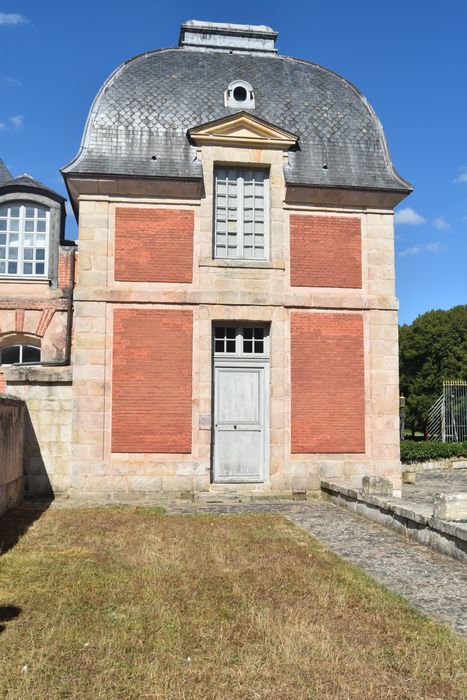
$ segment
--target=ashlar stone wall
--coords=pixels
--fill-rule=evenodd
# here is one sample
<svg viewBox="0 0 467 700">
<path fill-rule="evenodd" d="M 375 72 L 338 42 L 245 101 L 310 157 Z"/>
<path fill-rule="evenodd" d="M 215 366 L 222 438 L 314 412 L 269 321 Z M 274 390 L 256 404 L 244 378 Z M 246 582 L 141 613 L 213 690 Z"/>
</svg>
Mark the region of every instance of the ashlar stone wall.
<svg viewBox="0 0 467 700">
<path fill-rule="evenodd" d="M 343 206 L 293 206 L 285 203 L 284 152 L 277 150 L 206 146 L 199 149 L 205 175 L 205 195 L 200 201 L 171 198 L 81 196 L 80 201 L 80 253 L 75 299 L 73 360 L 73 418 L 70 481 L 72 494 L 110 498 L 144 498 L 148 494 L 211 489 L 212 325 L 220 321 L 253 321 L 270 324 L 271 351 L 269 363 L 270 391 L 269 418 L 270 425 L 269 476 L 265 483 L 252 485 L 247 488 L 261 490 L 318 489 L 320 476 L 358 484 L 363 474 L 383 474 L 391 478 L 396 489 L 400 486 L 399 437 L 398 430 L 397 305 L 394 288 L 393 211 Z M 193 337 L 191 362 L 191 452 L 112 452 L 112 413 L 114 332 L 115 314 L 122 310 L 191 311 L 193 320 Z M 364 446 L 359 452 L 296 453 L 291 447 L 291 316 L 295 313 L 353 315 L 361 319 L 363 364 Z M 270 168 L 270 260 L 264 262 L 212 260 L 213 172 L 216 163 L 261 164 Z M 193 280 L 167 281 L 115 279 L 115 232 L 117 211 L 124 209 L 129 221 L 132 211 L 163 212 L 189 212 L 193 219 Z M 348 219 L 360 230 L 361 287 L 292 286 L 290 282 L 290 216 Z M 147 382 L 147 392 L 157 392 L 157 385 L 142 374 L 138 381 Z M 154 363 L 158 362 L 158 343 L 154 344 Z M 141 404 L 141 421 L 145 422 L 145 409 Z M 138 336 L 127 339 L 137 346 Z"/>
<path fill-rule="evenodd" d="M 24 479 L 24 491 L 27 496 L 49 496 L 53 494 L 67 494 L 70 486 L 71 433 L 72 411 L 72 371 L 70 367 L 18 366 L 7 367 L 4 372 L 9 393 L 24 401 L 24 453 L 23 457 Z"/>
</svg>

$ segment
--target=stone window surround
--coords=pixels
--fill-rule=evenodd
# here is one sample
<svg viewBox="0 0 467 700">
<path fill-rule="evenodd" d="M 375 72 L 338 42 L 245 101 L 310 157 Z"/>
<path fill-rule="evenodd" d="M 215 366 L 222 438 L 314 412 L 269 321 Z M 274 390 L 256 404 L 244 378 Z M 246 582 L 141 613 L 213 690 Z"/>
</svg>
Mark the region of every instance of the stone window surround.
<svg viewBox="0 0 467 700">
<path fill-rule="evenodd" d="M 32 207 L 30 202 L 18 201 L 1 205 L 11 212 L 6 217 L 0 213 L 0 220 L 5 221 L 5 230 L 0 233 L 6 237 L 5 248 L 6 252 L 4 265 L 5 269 L 0 275 L 7 277 L 19 278 L 48 279 L 50 214 L 49 207 L 38 206 Z M 14 231 L 10 228 L 12 220 L 18 220 L 18 230 Z M 15 264 L 17 269 L 14 273 L 7 270 L 11 262 Z M 18 240 L 16 246 L 11 245 L 11 235 L 15 235 Z M 10 257 L 11 249 L 16 250 L 16 257 L 13 261 Z M 28 208 L 34 211 L 33 216 L 28 215 Z M 43 236 L 43 240 L 39 242 L 35 236 Z M 32 230 L 26 231 L 28 224 L 33 226 Z M 12 214 L 14 208 L 18 210 L 17 216 Z M 26 265 L 30 267 L 31 272 L 25 272 Z M 43 271 L 38 273 L 37 268 L 43 266 Z M 43 258 L 38 257 L 40 250 L 43 254 Z M 26 243 L 27 236 L 32 240 Z M 26 259 L 27 251 L 29 251 L 29 257 Z M 18 271 L 22 266 L 23 272 Z M 39 230 L 40 225 L 44 230 Z"/>
<path fill-rule="evenodd" d="M 60 238 L 62 223 L 62 205 L 54 199 L 38 193 L 18 190 L 17 192 L 13 192 L 0 195 L 0 205 L 10 204 L 14 202 L 25 203 L 29 202 L 33 205 L 40 205 L 48 208 L 50 212 L 48 251 L 48 274 L 44 277 L 36 277 L 28 275 L 24 276 L 16 275 L 0 275 L 0 279 L 1 283 L 36 282 L 48 282 L 53 288 L 57 288 L 58 272 L 58 258 Z"/>
<path fill-rule="evenodd" d="M 17 363 L 13 364 L 1 364 L 1 349 L 13 346 L 24 345 L 35 347 L 41 351 L 41 360 L 42 358 L 42 339 L 38 336 L 29 332 L 24 332 L 15 331 L 11 332 L 8 332 L 0 336 L 0 372 L 4 373 L 5 370 L 19 366 Z"/>
<path fill-rule="evenodd" d="M 205 196 L 201 202 L 201 225 L 205 232 L 201 243 L 198 263 L 199 267 L 223 267 L 256 268 L 285 270 L 288 255 L 286 238 L 283 233 L 286 220 L 284 204 L 285 196 L 285 182 L 283 172 L 283 165 L 287 160 L 287 153 L 279 149 L 258 148 L 254 149 L 243 147 L 216 146 L 211 144 L 198 147 L 198 158 L 202 161 L 205 187 Z M 217 167 L 252 168 L 269 168 L 269 206 L 268 219 L 269 253 L 267 260 L 257 260 L 213 258 L 213 247 L 214 228 L 213 224 L 215 185 L 215 171 Z M 209 229 L 209 244 L 205 241 Z"/>
<path fill-rule="evenodd" d="M 255 109 L 255 100 L 253 88 L 250 83 L 244 80 L 235 80 L 230 83 L 225 92 L 224 101 L 226 107 L 231 107 L 237 109 L 242 108 Z M 235 93 L 238 88 L 243 88 L 246 94 L 245 98 L 242 100 L 237 97 Z"/>
<path fill-rule="evenodd" d="M 269 257 L 269 169 L 253 167 L 234 167 L 215 165 L 214 172 L 213 247 L 213 258 L 224 260 L 251 260 L 268 261 Z M 229 224 L 231 220 L 231 190 L 235 187 L 234 204 L 236 226 L 235 231 L 229 231 Z M 235 255 L 229 256 L 230 240 L 231 235 L 235 236 L 237 249 Z M 263 205 L 257 206 L 258 191 Z M 219 247 L 225 249 L 223 254 L 217 251 Z M 223 244 L 218 240 L 222 237 L 226 238 Z M 262 238 L 262 245 L 258 244 L 257 238 Z M 223 207 L 220 206 L 220 198 L 224 199 Z M 224 231 L 219 230 L 220 225 L 224 226 Z M 248 208 L 246 205 L 248 198 L 250 200 Z M 258 226 L 262 226 L 262 231 L 258 230 Z M 223 209 L 224 216 L 219 215 Z M 257 220 L 257 212 L 261 218 Z M 248 246 L 247 238 L 251 239 Z M 222 186 L 224 191 L 220 192 Z M 257 250 L 260 254 L 256 255 Z"/>
</svg>

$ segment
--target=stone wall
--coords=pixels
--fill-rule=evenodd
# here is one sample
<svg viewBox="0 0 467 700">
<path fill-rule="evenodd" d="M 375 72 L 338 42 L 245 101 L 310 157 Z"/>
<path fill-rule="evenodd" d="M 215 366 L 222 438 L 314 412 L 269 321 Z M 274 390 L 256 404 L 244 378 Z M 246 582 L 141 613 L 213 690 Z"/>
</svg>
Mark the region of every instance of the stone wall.
<svg viewBox="0 0 467 700">
<path fill-rule="evenodd" d="M 24 404 L 21 400 L 4 395 L 0 395 L 0 515 L 5 511 L 21 501 L 23 493 L 23 458 L 24 436 Z"/>
<path fill-rule="evenodd" d="M 393 245 L 393 212 L 385 208 L 285 204 L 284 154 L 278 150 L 229 149 L 207 145 L 197 153 L 203 164 L 205 191 L 201 199 L 182 199 L 167 195 L 159 198 L 120 196 L 80 196 L 80 248 L 75 302 L 73 354 L 73 429 L 70 491 L 75 495 L 142 498 L 148 493 L 210 489 L 212 426 L 212 323 L 227 321 L 258 322 L 270 326 L 269 391 L 269 431 L 268 477 L 264 483 L 247 486 L 253 490 L 319 489 L 319 477 L 345 480 L 357 485 L 365 474 L 381 474 L 391 479 L 395 489 L 400 488 L 398 381 L 397 302 L 395 295 Z M 189 310 L 193 313 L 191 437 L 191 451 L 123 451 L 124 442 L 118 441 L 118 453 L 112 446 L 113 396 L 116 386 L 112 357 L 122 334 L 114 334 L 115 320 L 124 308 L 130 313 L 142 309 L 162 315 Z M 364 404 L 364 438 L 350 447 L 351 451 L 293 452 L 291 444 L 291 319 L 295 313 L 314 315 L 325 313 L 344 318 L 351 316 L 359 319 L 359 337 L 355 344 L 364 371 L 358 387 L 359 402 Z M 215 163 L 257 164 L 269 168 L 270 194 L 269 222 L 270 254 L 266 261 L 212 259 L 214 178 Z M 119 240 L 122 212 L 127 222 L 146 209 L 145 220 L 154 225 L 171 208 L 174 217 L 193 220 L 193 267 L 182 283 L 152 276 L 151 265 L 137 281 L 130 281 L 118 273 L 123 262 L 115 258 L 122 249 Z M 313 233 L 322 225 L 336 242 L 346 232 L 341 278 L 328 278 L 334 286 L 304 286 L 292 284 L 291 218 L 295 216 L 313 223 Z M 127 341 L 137 349 L 142 335 L 156 338 L 157 333 L 148 322 L 146 331 L 140 329 Z M 134 367 L 135 381 L 145 382 L 145 374 Z M 185 262 L 192 249 L 179 241 Z M 147 428 L 156 432 L 158 428 L 147 421 Z M 141 405 L 141 422 L 148 420 Z M 158 362 L 158 350 L 154 345 L 154 362 Z"/>
<path fill-rule="evenodd" d="M 25 366 L 5 367 L 5 375 L 9 392 L 24 401 L 24 422 L 25 426 L 24 445 L 24 495 L 36 497 L 67 493 L 69 488 L 71 444 L 72 400 L 71 367 Z"/>
</svg>

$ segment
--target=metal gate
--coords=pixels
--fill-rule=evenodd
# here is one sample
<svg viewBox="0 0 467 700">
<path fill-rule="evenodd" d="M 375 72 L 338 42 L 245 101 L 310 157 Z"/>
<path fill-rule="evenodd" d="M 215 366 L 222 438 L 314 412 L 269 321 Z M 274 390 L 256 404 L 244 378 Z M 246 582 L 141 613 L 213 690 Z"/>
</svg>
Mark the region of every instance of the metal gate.
<svg viewBox="0 0 467 700">
<path fill-rule="evenodd" d="M 435 441 L 452 442 L 456 442 L 467 441 L 467 382 L 462 380 L 443 382 L 443 392 L 430 409 L 428 416 L 428 430 L 429 440 Z"/>
</svg>

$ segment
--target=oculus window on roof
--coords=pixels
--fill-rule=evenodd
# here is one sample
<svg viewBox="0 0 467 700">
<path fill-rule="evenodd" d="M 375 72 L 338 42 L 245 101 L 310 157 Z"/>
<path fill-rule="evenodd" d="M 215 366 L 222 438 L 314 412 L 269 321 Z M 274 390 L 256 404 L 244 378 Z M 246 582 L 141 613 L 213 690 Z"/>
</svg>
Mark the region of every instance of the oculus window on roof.
<svg viewBox="0 0 467 700">
<path fill-rule="evenodd" d="M 252 86 L 247 82 L 242 80 L 238 80 L 230 83 L 225 93 L 225 106 L 239 108 L 243 109 L 247 108 L 251 109 L 255 108 L 255 100 Z"/>
</svg>

